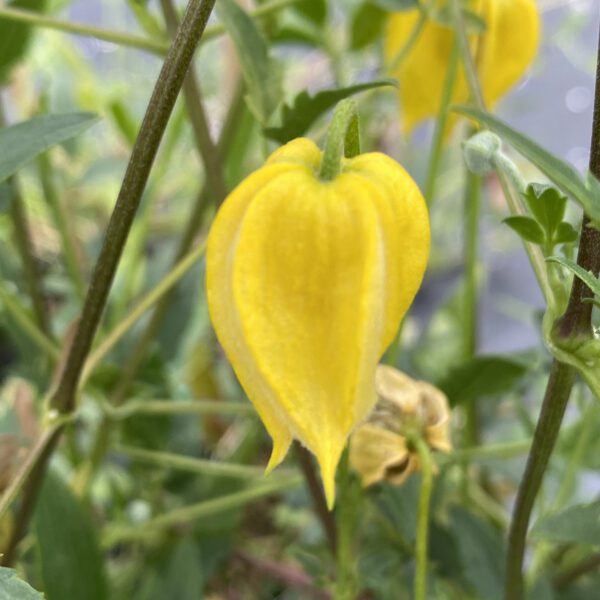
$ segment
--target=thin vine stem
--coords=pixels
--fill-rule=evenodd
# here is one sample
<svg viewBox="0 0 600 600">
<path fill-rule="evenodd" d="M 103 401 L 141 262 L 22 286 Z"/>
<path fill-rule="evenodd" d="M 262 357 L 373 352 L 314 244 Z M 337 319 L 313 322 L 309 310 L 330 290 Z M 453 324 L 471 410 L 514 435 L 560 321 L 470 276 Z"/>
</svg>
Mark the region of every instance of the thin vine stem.
<svg viewBox="0 0 600 600">
<path fill-rule="evenodd" d="M 83 367 L 99 325 L 117 267 L 152 167 L 157 151 L 179 92 L 196 48 L 214 6 L 216 0 L 190 0 L 180 28 L 162 67 L 131 155 L 114 210 L 111 217 L 82 311 L 71 342 L 66 348 L 65 358 L 56 388 L 49 396 L 49 405 L 53 410 L 66 414 L 72 413 L 76 405 L 76 392 Z M 49 451 L 41 454 L 26 485 L 23 501 L 16 517 L 18 524 L 13 530 L 6 552 L 11 558 L 26 528 L 43 480 L 45 469 L 53 449 L 57 446 L 62 429 L 58 429 Z"/>
<path fill-rule="evenodd" d="M 426 600 L 427 596 L 426 589 L 428 554 L 429 519 L 433 480 L 433 462 L 430 450 L 426 442 L 419 435 L 410 438 L 411 443 L 417 451 L 420 459 L 421 467 L 421 486 L 418 509 L 416 543 L 415 553 L 416 561 L 416 567 L 414 583 L 414 600 Z"/>
<path fill-rule="evenodd" d="M 165 56 L 171 47 L 168 41 L 114 31 L 80 23 L 76 23 L 51 17 L 31 11 L 4 6 L 0 10 L 0 20 L 6 20 L 24 23 L 39 27 L 97 39 L 121 46 L 130 47 L 145 51 L 161 56 Z M 249 13 L 251 17 L 256 18 L 268 17 L 300 1 L 301 0 L 274 0 L 257 8 Z M 202 40 L 202 44 L 226 34 L 225 29 L 220 23 L 206 28 Z"/>
<path fill-rule="evenodd" d="M 524 474 L 519 486 L 508 541 L 505 594 L 506 600 L 520 600 L 524 597 L 523 566 L 527 533 L 532 510 L 561 427 L 562 422 L 575 379 L 575 368 L 555 359 L 552 368 Z M 557 321 L 554 334 L 563 340 L 584 339 L 592 337 L 591 317 L 592 305 L 585 301 L 595 295 L 580 279 L 574 278 L 566 313 Z M 600 269 L 600 231 L 589 226 L 589 218 L 584 214 L 577 263 L 582 267 L 598 276 Z M 590 170 L 594 176 L 600 177 L 600 43 L 599 39 L 597 66 L 595 100 L 590 159 Z"/>
</svg>

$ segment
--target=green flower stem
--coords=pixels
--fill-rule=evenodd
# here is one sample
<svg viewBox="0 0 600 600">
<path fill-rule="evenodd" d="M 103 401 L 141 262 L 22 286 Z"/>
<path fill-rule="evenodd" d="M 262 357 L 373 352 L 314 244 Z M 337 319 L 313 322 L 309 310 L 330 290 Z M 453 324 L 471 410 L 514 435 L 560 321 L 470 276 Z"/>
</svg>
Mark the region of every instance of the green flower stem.
<svg viewBox="0 0 600 600">
<path fill-rule="evenodd" d="M 175 526 L 179 526 L 244 506 L 256 500 L 293 489 L 302 484 L 303 478 L 299 475 L 274 478 L 258 485 L 254 485 L 243 491 L 222 496 L 193 505 L 168 512 L 135 527 L 117 527 L 108 530 L 103 541 L 103 546 L 108 549 L 118 543 L 141 540 Z"/>
<path fill-rule="evenodd" d="M 56 388 L 50 395 L 49 404 L 54 411 L 70 414 L 75 408 L 78 385 L 82 370 L 100 322 L 114 276 L 158 149 L 174 105 L 198 43 L 214 6 L 215 0 L 190 0 L 180 28 L 162 67 L 131 155 L 113 213 L 111 217 L 82 311 L 71 342 L 66 349 L 65 358 Z M 23 501 L 16 517 L 19 527 L 14 528 L 5 553 L 12 556 L 24 532 L 36 500 L 51 452 L 42 453 L 27 486 Z M 57 445 L 62 430 L 58 430 L 52 449 Z"/>
<path fill-rule="evenodd" d="M 427 444 L 419 435 L 410 437 L 410 442 L 418 452 L 421 464 L 421 490 L 419 500 L 417 523 L 416 546 L 415 552 L 416 558 L 416 569 L 414 583 L 414 600 L 427 600 L 426 589 L 428 549 L 429 521 L 430 503 L 433 484 L 433 462 L 430 450 Z"/>
<path fill-rule="evenodd" d="M 187 272 L 205 255 L 206 243 L 202 243 L 177 264 L 159 284 L 147 294 L 111 332 L 105 337 L 101 343 L 89 356 L 84 367 L 79 386 L 83 387 L 91 374 L 101 361 L 138 320 L 176 285 Z"/>
<path fill-rule="evenodd" d="M 87 37 L 91 37 L 118 45 L 135 48 L 162 56 L 166 55 L 170 46 L 167 41 L 151 39 L 147 37 L 112 31 L 92 26 L 65 21 L 30 11 L 2 6 L 0 10 L 0 19 L 30 24 L 31 25 Z M 251 17 L 258 18 L 270 16 L 294 4 L 300 0 L 274 0 L 259 7 L 250 13 Z M 204 43 L 221 36 L 227 33 L 221 23 L 206 28 L 201 42 Z"/>
<path fill-rule="evenodd" d="M 511 459 L 528 453 L 531 446 L 531 438 L 517 441 L 500 444 L 494 444 L 453 450 L 450 454 L 446 455 L 442 454 L 439 455 L 439 461 L 443 463 L 460 463 L 466 461 L 476 461 L 494 459 Z"/>
<path fill-rule="evenodd" d="M 76 293 L 80 300 L 83 301 L 85 297 L 85 286 L 83 277 L 77 256 L 76 247 L 72 230 L 72 226 L 69 226 L 70 217 L 66 214 L 65 208 L 58 194 L 53 177 L 51 164 L 47 153 L 40 155 L 38 162 L 38 166 L 40 177 L 40 181 L 45 198 L 61 240 L 61 245 L 64 256 L 66 268 Z"/>
<path fill-rule="evenodd" d="M 351 476 L 349 462 L 349 451 L 346 447 L 339 464 L 338 471 L 339 492 L 336 511 L 337 548 L 336 559 L 336 581 L 334 589 L 334 600 L 352 600 L 356 598 L 357 587 L 353 543 L 356 520 L 357 499 L 354 493 L 355 488 Z"/>
<path fill-rule="evenodd" d="M 522 570 L 528 527 L 535 499 L 539 491 L 547 465 L 556 442 L 575 378 L 574 367 L 554 359 L 540 414 L 534 435 L 532 447 L 518 491 L 509 534 L 507 558 L 505 593 L 506 600 L 521 600 L 524 594 L 523 575 Z M 563 340 L 580 340 L 592 338 L 591 318 L 593 305 L 584 301 L 593 297 L 593 293 L 580 279 L 576 278 L 573 282 L 568 306 L 565 313 L 556 323 L 556 335 Z M 600 232 L 588 226 L 590 220 L 584 214 L 577 263 L 582 267 L 598 276 L 600 269 Z M 597 79 L 591 147 L 590 170 L 595 177 L 600 177 L 600 40 L 597 67 Z"/>
<path fill-rule="evenodd" d="M 60 348 L 41 330 L 28 311 L 6 288 L 3 282 L 0 279 L 0 303 L 32 341 L 55 363 L 60 359 Z"/>
<path fill-rule="evenodd" d="M 299 466 L 304 477 L 307 489 L 311 497 L 315 514 L 319 520 L 326 537 L 330 550 L 333 556 L 337 556 L 337 524 L 333 513 L 328 508 L 321 481 L 316 470 L 311 453 L 299 443 L 297 441 L 295 445 Z"/>
<path fill-rule="evenodd" d="M 264 476 L 264 468 L 262 467 L 221 462 L 217 460 L 189 457 L 168 453 L 151 451 L 125 446 L 117 446 L 114 451 L 124 454 L 136 461 L 155 465 L 159 467 L 200 474 L 204 476 L 240 479 L 261 480 Z M 279 478 L 292 473 L 279 470 L 274 478 Z"/>
<path fill-rule="evenodd" d="M 350 99 L 340 101 L 335 110 L 328 131 L 319 176 L 323 181 L 331 181 L 340 173 L 342 157 L 351 158 L 360 154 L 360 140 L 359 119 L 356 102 Z"/>
<path fill-rule="evenodd" d="M 466 169 L 465 218 L 464 226 L 466 235 L 464 252 L 465 272 L 465 291 L 463 312 L 464 322 L 464 357 L 466 361 L 476 355 L 478 334 L 478 287 L 477 283 L 478 257 L 479 221 L 481 201 L 481 178 Z M 465 446 L 475 446 L 479 441 L 478 411 L 474 401 L 466 404 L 465 441 Z"/>
<path fill-rule="evenodd" d="M 434 200 L 436 184 L 443 152 L 444 141 L 448 118 L 448 110 L 452 97 L 458 70 L 459 56 L 459 47 L 455 41 L 452 48 L 441 98 L 440 107 L 437 116 L 426 178 L 424 188 L 424 193 L 427 203 L 431 207 Z"/>
<path fill-rule="evenodd" d="M 117 420 L 128 419 L 140 415 L 211 415 L 213 414 L 250 417 L 259 417 L 252 405 L 246 402 L 229 402 L 218 400 L 193 400 L 189 401 L 167 400 L 149 400 L 130 401 L 124 406 L 115 408 L 108 404 L 104 408 L 107 415 L 111 420 Z"/>
<path fill-rule="evenodd" d="M 594 433 L 594 427 L 597 422 L 598 410 L 595 398 L 582 416 L 580 430 L 565 471 L 562 476 L 559 488 L 549 508 L 546 512 L 551 514 L 565 505 L 573 491 L 574 486 L 585 452 L 588 448 Z M 533 581 L 537 577 L 552 554 L 555 545 L 547 542 L 542 542 L 537 546 L 531 562 L 531 567 L 529 571 L 529 578 Z"/>
</svg>

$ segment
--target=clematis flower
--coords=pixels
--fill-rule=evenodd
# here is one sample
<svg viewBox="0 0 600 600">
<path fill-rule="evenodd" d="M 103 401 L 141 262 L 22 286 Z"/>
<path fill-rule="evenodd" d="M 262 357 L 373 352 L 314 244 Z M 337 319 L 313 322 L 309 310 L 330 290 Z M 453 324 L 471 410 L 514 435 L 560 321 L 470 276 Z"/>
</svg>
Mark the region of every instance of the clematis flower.
<svg viewBox="0 0 600 600">
<path fill-rule="evenodd" d="M 212 227 L 207 246 L 207 298 L 213 326 L 239 380 L 274 442 L 268 472 L 282 461 L 293 439 L 297 439 L 317 457 L 329 506 L 334 503 L 336 468 L 350 432 L 368 415 L 376 400 L 374 381 L 376 365 L 393 338 L 420 285 L 430 250 L 428 212 L 418 187 L 400 165 L 384 154 L 372 153 L 342 160 L 341 172 L 331 180 L 323 181 L 318 176 L 322 153 L 311 140 L 299 138 L 278 149 L 263 166 L 244 180 L 226 199 Z"/>
<path fill-rule="evenodd" d="M 412 449 L 408 438 L 412 435 L 420 435 L 431 449 L 449 453 L 452 447 L 449 435 L 450 414 L 446 397 L 441 391 L 426 382 L 414 380 L 394 368 L 382 365 L 378 367 L 376 377 L 376 389 L 379 400 L 367 423 L 359 427 L 352 436 L 350 446 L 350 464 L 358 472 L 365 487 L 384 480 L 399 486 L 414 472 L 420 470 L 420 459 L 418 453 Z"/>
<path fill-rule="evenodd" d="M 438 114 L 455 35 L 452 27 L 428 18 L 416 41 L 400 64 L 394 69 L 394 61 L 411 36 L 420 17 L 420 10 L 416 9 L 390 15 L 385 42 L 385 59 L 400 82 L 400 100 L 404 132 L 408 135 L 419 122 Z M 485 21 L 486 29 L 482 34 L 469 34 L 476 62 L 483 95 L 487 106 L 492 107 L 523 75 L 535 57 L 539 41 L 540 18 L 534 0 L 471 0 L 465 5 Z M 470 97 L 463 69 L 461 64 L 453 88 L 452 103 L 465 103 Z M 434 5 L 434 10 L 447 7 L 447 0 L 438 0 Z"/>
</svg>

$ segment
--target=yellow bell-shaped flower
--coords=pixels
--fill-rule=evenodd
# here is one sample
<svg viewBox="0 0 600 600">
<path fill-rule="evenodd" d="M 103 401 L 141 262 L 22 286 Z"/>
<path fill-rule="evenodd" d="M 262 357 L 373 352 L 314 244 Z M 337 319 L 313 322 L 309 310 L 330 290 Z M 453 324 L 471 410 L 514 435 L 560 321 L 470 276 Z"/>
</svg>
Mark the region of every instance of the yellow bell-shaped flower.
<svg viewBox="0 0 600 600">
<path fill-rule="evenodd" d="M 329 182 L 318 177 L 323 154 L 311 140 L 298 138 L 273 153 L 264 166 L 246 178 L 225 200 L 210 231 L 207 250 L 207 292 L 209 309 L 214 328 L 240 382 L 274 441 L 268 471 L 282 461 L 293 439 L 300 440 L 318 459 L 329 507 L 334 503 L 336 468 L 350 432 L 368 415 L 376 400 L 374 379 L 377 362 L 393 338 L 421 283 L 429 252 L 429 228 L 427 208 L 416 184 L 399 164 L 383 154 L 372 153 L 342 160 L 340 172 Z"/>
<path fill-rule="evenodd" d="M 409 40 L 420 18 L 421 11 L 417 9 L 390 15 L 385 42 L 385 59 L 400 83 L 400 100 L 404 133 L 409 134 L 416 125 L 423 120 L 436 115 L 439 111 L 455 35 L 451 27 L 428 18 L 415 42 L 395 69 L 393 65 L 399 53 Z M 540 18 L 534 0 L 472 0 L 466 5 L 486 22 L 486 30 L 480 34 L 470 34 L 471 49 L 475 57 L 483 95 L 487 106 L 492 107 L 523 75 L 535 57 L 539 41 Z M 463 68 L 461 64 L 453 88 L 452 103 L 465 103 L 470 97 Z M 438 0 L 433 7 L 438 9 L 447 6 L 448 0 Z"/>
</svg>

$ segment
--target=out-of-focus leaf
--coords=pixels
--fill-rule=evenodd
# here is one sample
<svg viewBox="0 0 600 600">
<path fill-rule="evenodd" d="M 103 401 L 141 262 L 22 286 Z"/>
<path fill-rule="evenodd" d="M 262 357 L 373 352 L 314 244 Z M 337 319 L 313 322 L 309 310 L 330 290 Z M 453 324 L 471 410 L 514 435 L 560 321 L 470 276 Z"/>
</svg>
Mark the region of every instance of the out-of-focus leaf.
<svg viewBox="0 0 600 600">
<path fill-rule="evenodd" d="M 0 600 L 43 600 L 44 596 L 31 587 L 29 584 L 18 578 L 14 570 L 2 567 L 0 567 Z"/>
<path fill-rule="evenodd" d="M 46 477 L 35 513 L 34 528 L 40 555 L 45 592 L 48 600 L 64 600 L 70 598 L 81 600 L 106 600 L 108 596 L 104 572 L 102 556 L 90 514 L 58 475 L 50 471 Z"/>
<path fill-rule="evenodd" d="M 123 137 L 131 147 L 133 146 L 138 132 L 138 125 L 132 117 L 125 103 L 119 98 L 115 98 L 108 106 L 113 122 Z"/>
<path fill-rule="evenodd" d="M 548 515 L 539 519 L 532 528 L 531 535 L 534 539 L 543 539 L 551 542 L 588 544 L 598 546 L 600 545 L 600 502 L 594 502 L 589 504 L 583 504 L 569 507 L 554 514 Z"/>
<path fill-rule="evenodd" d="M 600 296 L 600 280 L 590 271 L 586 270 L 573 261 L 559 256 L 553 256 L 546 259 L 548 262 L 552 262 L 560 264 L 568 269 L 576 276 L 580 279 L 592 290 L 594 294 Z"/>
<path fill-rule="evenodd" d="M 280 73 L 277 65 L 270 57 L 267 43 L 251 18 L 232 0 L 220 0 L 216 5 L 217 13 L 233 42 L 236 48 L 242 71 L 249 92 L 248 101 L 250 108 L 260 122 L 265 124 L 278 106 L 282 96 Z"/>
<path fill-rule="evenodd" d="M 544 233 L 537 221 L 529 217 L 520 215 L 516 215 L 505 218 L 503 222 L 516 232 L 520 237 L 529 242 L 537 244 L 543 244 L 545 239 Z"/>
<path fill-rule="evenodd" d="M 282 123 L 281 127 L 271 127 L 264 130 L 267 137 L 284 144 L 291 140 L 303 135 L 320 116 L 343 99 L 363 91 L 385 86 L 397 86 L 396 80 L 390 79 L 384 79 L 376 81 L 360 84 L 344 88 L 324 90 L 311 97 L 305 90 L 296 97 L 291 106 L 286 105 L 283 110 Z"/>
<path fill-rule="evenodd" d="M 299 12 L 305 17 L 321 27 L 323 25 L 327 17 L 327 0 L 301 0 L 295 3 L 293 7 L 295 11 Z"/>
<path fill-rule="evenodd" d="M 51 147 L 76 136 L 99 120 L 96 115 L 89 113 L 71 113 L 67 114 L 48 115 L 39 117 L 0 129 L 0 182 L 15 172 L 23 165 Z"/>
<path fill-rule="evenodd" d="M 355 11 L 352 17 L 350 32 L 350 48 L 353 50 L 359 50 L 369 45 L 374 42 L 382 36 L 384 24 L 387 18 L 387 12 L 375 3 L 370 1 L 367 1 L 360 4 Z"/>
<path fill-rule="evenodd" d="M 484 125 L 509 143 L 519 152 L 539 169 L 564 193 L 578 201 L 593 218 L 600 218 L 600 198 L 594 198 L 587 188 L 584 180 L 577 170 L 569 164 L 550 153 L 534 141 L 514 129 L 498 118 L 486 112 L 474 108 L 463 106 L 454 106 L 453 110 L 469 117 Z"/>
<path fill-rule="evenodd" d="M 297 13 L 292 12 L 285 15 L 279 25 L 277 31 L 270 37 L 274 42 L 300 44 L 314 47 L 322 47 L 324 42 L 323 33 L 319 26 L 312 21 Z"/>
<path fill-rule="evenodd" d="M 32 33 L 32 29 L 30 25 L 23 23 L 18 23 L 11 20 L 0 18 L 0 83 L 5 81 L 14 65 L 19 61 L 26 52 Z M 12 8 L 23 9 L 36 12 L 42 12 L 46 5 L 46 0 L 13 0 L 6 3 L 7 7 Z"/>
<path fill-rule="evenodd" d="M 148 8 L 148 0 L 127 0 L 127 3 L 135 15 L 138 22 L 145 32 L 151 37 L 160 39 L 161 38 L 166 39 L 166 33 L 156 17 L 152 14 Z"/>
<path fill-rule="evenodd" d="M 458 549 L 466 579 L 477 593 L 477 597 L 489 600 L 501 599 L 504 579 L 504 546 L 499 535 L 491 526 L 460 507 L 455 507 L 450 512 L 450 524 Z"/>
<path fill-rule="evenodd" d="M 525 376 L 531 365 L 512 356 L 490 355 L 488 356 L 478 356 L 451 369 L 446 376 L 437 382 L 437 386 L 447 395 L 451 406 L 462 404 L 474 401 L 481 397 L 499 394 L 512 390 L 521 378 Z"/>
</svg>

